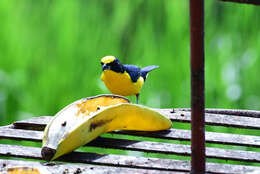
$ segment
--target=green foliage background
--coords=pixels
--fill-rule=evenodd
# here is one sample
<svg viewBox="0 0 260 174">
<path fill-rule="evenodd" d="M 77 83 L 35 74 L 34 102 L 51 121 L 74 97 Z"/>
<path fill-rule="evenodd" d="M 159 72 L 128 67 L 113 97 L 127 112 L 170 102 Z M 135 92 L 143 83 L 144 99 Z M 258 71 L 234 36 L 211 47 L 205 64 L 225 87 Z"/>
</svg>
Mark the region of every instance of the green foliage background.
<svg viewBox="0 0 260 174">
<path fill-rule="evenodd" d="M 148 106 L 165 108 L 174 107 L 190 107 L 189 36 L 189 20 L 188 1 L 178 0 L 102 0 L 98 1 L 84 0 L 57 0 L 53 1 L 45 0 L 0 0 L 0 121 L 0 125 L 6 125 L 14 121 L 41 115 L 53 115 L 66 105 L 80 98 L 108 92 L 100 79 L 100 58 L 107 55 L 116 55 L 123 63 L 134 64 L 141 66 L 154 64 L 159 65 L 159 69 L 150 74 L 141 93 L 141 103 Z M 207 0 L 205 6 L 205 33 L 206 63 L 206 106 L 212 108 L 260 109 L 260 83 L 258 75 L 260 64 L 260 8 L 252 5 L 244 5 Z M 129 98 L 135 103 L 135 97 Z"/>
</svg>

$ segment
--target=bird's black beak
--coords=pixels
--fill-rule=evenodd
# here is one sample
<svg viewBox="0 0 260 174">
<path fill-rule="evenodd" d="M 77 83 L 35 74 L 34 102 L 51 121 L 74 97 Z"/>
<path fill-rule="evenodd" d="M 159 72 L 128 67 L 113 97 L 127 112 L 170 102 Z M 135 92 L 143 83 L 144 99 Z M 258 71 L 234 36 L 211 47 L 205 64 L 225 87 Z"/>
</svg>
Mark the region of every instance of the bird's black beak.
<svg viewBox="0 0 260 174">
<path fill-rule="evenodd" d="M 110 66 L 106 64 L 103 64 L 102 67 L 103 72 L 105 70 L 111 69 L 110 68 Z"/>
</svg>

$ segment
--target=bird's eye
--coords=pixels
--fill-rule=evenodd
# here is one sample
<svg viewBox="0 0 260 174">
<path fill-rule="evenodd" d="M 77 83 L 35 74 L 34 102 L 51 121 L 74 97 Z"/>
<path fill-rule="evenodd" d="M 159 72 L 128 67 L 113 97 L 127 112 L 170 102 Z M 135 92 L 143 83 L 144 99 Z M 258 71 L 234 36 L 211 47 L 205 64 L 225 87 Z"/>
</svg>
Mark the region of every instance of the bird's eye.
<svg viewBox="0 0 260 174">
<path fill-rule="evenodd" d="M 116 60 L 112 62 L 114 65 L 118 65 L 120 63 Z"/>
<path fill-rule="evenodd" d="M 101 61 L 101 65 L 104 65 L 103 61 L 102 63 Z"/>
</svg>

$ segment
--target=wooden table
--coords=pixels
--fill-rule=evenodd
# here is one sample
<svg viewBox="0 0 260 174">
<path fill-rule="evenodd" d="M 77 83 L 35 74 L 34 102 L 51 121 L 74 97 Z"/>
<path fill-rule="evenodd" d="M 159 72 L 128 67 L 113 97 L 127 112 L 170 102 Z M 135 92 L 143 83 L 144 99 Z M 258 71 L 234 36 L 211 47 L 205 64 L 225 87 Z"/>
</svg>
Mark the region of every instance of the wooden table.
<svg viewBox="0 0 260 174">
<path fill-rule="evenodd" d="M 101 149 L 99 152 L 73 152 L 60 158 L 54 163 L 47 163 L 41 159 L 41 148 L 30 145 L 15 145 L 12 143 L 0 144 L 0 171 L 5 171 L 9 168 L 15 166 L 34 167 L 42 169 L 51 173 L 149 173 L 190 173 L 190 155 L 191 153 L 190 146 L 181 142 L 189 142 L 191 137 L 191 131 L 182 129 L 172 128 L 170 130 L 157 132 L 117 131 L 105 134 L 85 146 L 90 147 L 97 147 Z M 223 147 L 206 147 L 206 159 L 221 159 L 223 163 L 211 162 L 207 162 L 206 167 L 206 171 L 210 173 L 231 173 L 242 174 L 251 173 L 253 174 L 260 173 L 260 165 L 256 165 L 260 162 L 260 136 L 247 135 L 243 135 L 232 133 L 212 132 L 206 131 L 206 142 L 211 144 L 220 145 L 227 145 Z M 260 130 L 260 112 L 256 111 L 211 109 L 206 109 L 206 125 L 230 127 L 241 129 L 249 129 Z M 32 117 L 27 120 L 19 121 L 7 126 L 0 127 L 0 139 L 4 139 L 23 140 L 31 142 L 41 142 L 45 125 L 50 121 L 50 116 Z M 170 118 L 174 124 L 178 122 L 190 123 L 190 113 L 189 109 L 156 109 Z M 111 149 L 121 150 L 121 154 L 116 153 L 109 151 L 101 151 L 108 148 Z M 224 161 L 239 161 L 241 164 L 228 164 Z M 249 151 L 247 147 L 254 147 L 255 151 Z M 234 146 L 244 150 L 236 150 L 232 149 Z M 178 157 L 178 159 L 173 159 L 173 157 Z"/>
</svg>

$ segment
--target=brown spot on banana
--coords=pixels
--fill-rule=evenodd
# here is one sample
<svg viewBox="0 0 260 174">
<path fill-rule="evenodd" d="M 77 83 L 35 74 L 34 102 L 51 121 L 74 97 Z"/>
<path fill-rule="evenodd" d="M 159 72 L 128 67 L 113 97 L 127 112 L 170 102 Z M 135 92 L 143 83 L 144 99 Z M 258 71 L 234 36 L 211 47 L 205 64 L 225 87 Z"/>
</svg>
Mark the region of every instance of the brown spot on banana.
<svg viewBox="0 0 260 174">
<path fill-rule="evenodd" d="M 112 119 L 108 120 L 99 120 L 91 123 L 89 128 L 89 132 L 93 131 L 93 130 L 106 124 L 112 121 Z"/>
</svg>

